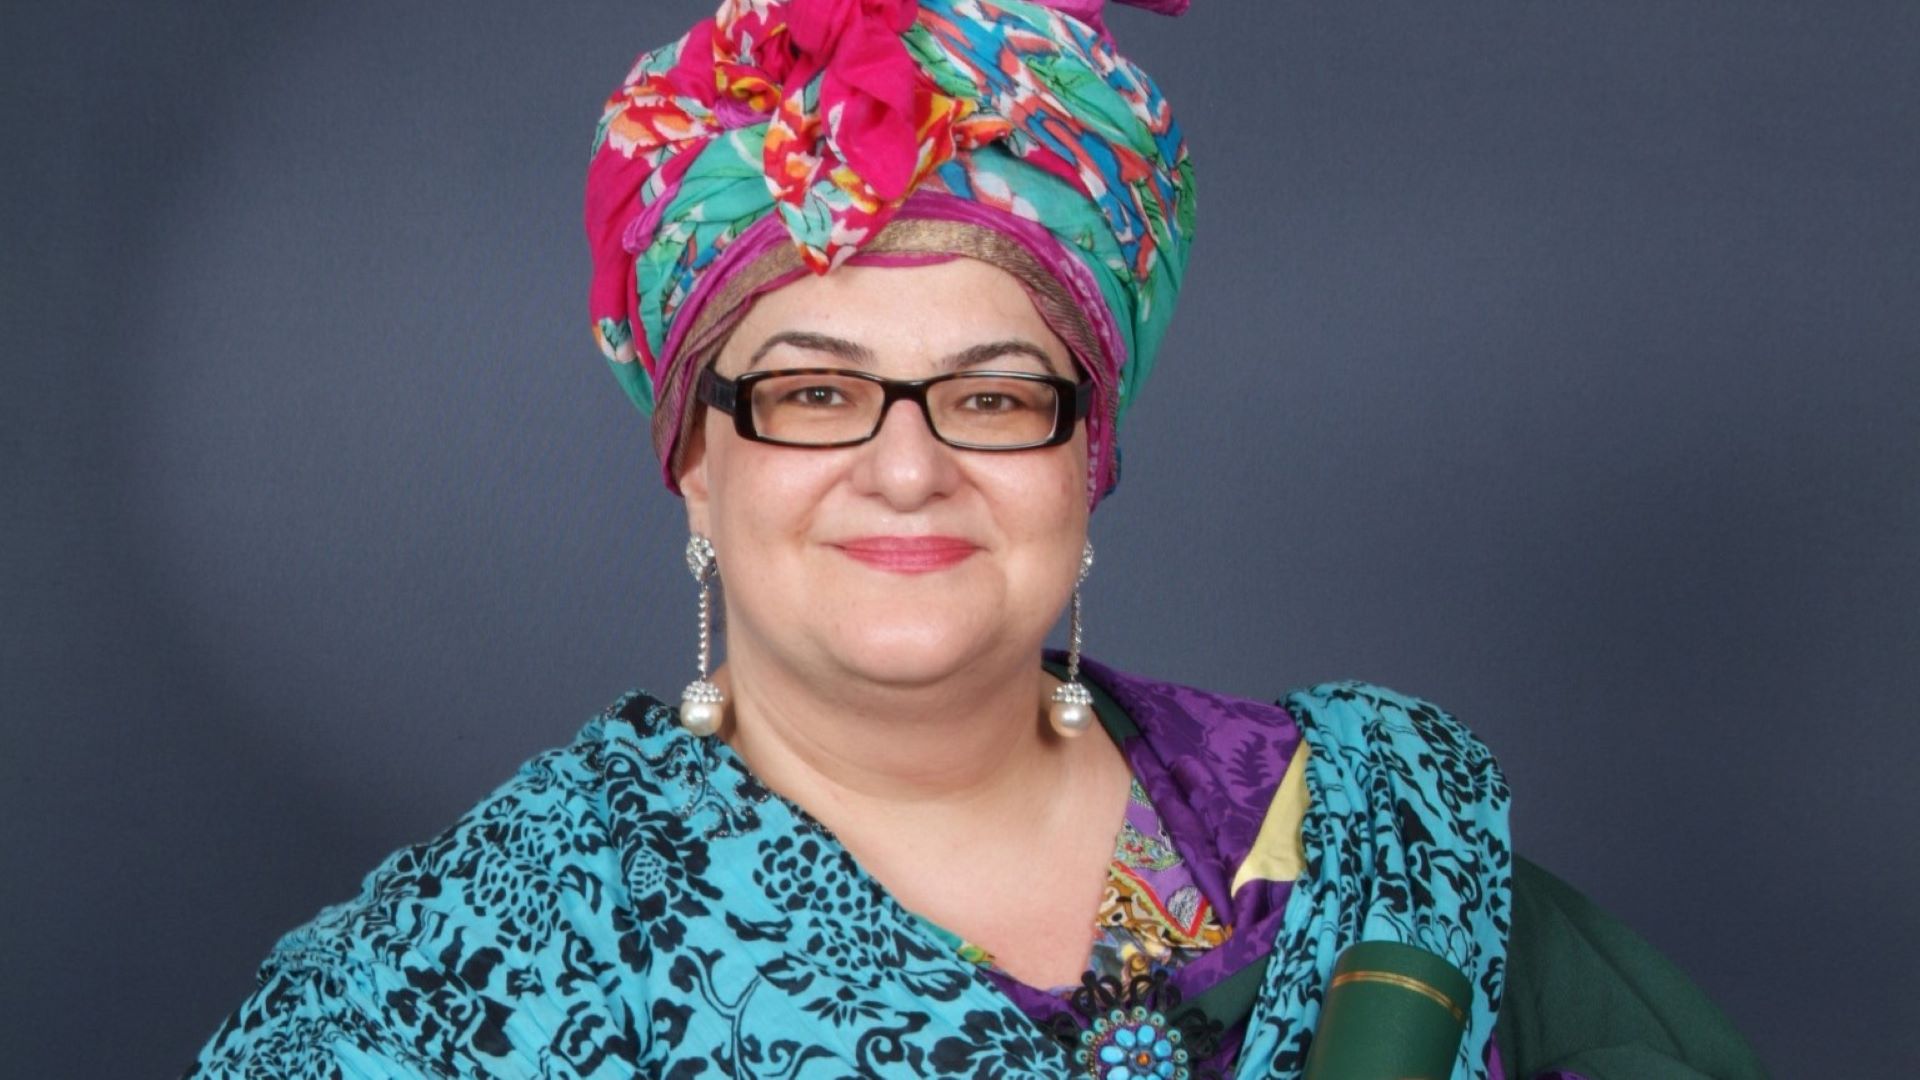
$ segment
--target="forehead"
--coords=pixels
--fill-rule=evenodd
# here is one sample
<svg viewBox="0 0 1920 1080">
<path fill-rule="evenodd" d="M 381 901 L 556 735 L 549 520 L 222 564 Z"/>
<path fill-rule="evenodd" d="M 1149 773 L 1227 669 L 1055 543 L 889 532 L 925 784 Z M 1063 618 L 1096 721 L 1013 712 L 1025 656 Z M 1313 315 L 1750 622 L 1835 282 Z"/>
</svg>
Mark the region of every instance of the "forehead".
<svg viewBox="0 0 1920 1080">
<path fill-rule="evenodd" d="M 840 339 L 867 350 L 880 370 L 923 367 L 982 343 L 1010 340 L 1025 341 L 1045 352 L 1062 372 L 1072 369 L 1068 350 L 1035 307 L 1019 280 L 997 267 L 973 259 L 956 257 L 935 263 L 897 266 L 849 264 L 824 275 L 807 274 L 758 298 L 730 336 L 716 363 L 726 374 L 742 371 L 771 338 L 797 332 Z M 766 353 L 769 361 L 805 351 L 777 343 Z"/>
</svg>

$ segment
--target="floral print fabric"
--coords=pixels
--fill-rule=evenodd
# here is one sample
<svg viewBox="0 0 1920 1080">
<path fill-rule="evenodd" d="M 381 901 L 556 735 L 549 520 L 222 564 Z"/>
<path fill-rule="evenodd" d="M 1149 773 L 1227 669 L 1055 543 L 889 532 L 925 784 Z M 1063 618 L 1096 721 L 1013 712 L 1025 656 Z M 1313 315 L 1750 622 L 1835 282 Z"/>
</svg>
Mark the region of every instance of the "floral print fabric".
<svg viewBox="0 0 1920 1080">
<path fill-rule="evenodd" d="M 589 724 L 572 745 L 542 755 L 442 835 L 394 854 L 368 877 L 361 894 L 284 937 L 262 968 L 260 987 L 206 1045 L 192 1075 L 280 1077 L 824 1077 L 923 1075 L 1030 1078 L 1088 1075 L 1106 1051 L 1160 1054 L 1136 1022 L 1125 1045 L 1119 1032 L 1151 1000 L 1105 1011 L 1107 1042 L 1062 1041 L 1027 1015 L 992 978 L 896 903 L 817 822 L 761 785 L 726 744 L 685 733 L 669 706 L 635 693 Z M 1291 696 L 1282 708 L 1124 676 L 1089 662 L 1085 669 L 1140 728 L 1127 744 L 1143 786 L 1175 835 L 1197 838 L 1185 849 L 1198 889 L 1229 914 L 1236 933 L 1174 974 L 1193 978 L 1252 934 L 1274 932 L 1234 1076 L 1298 1076 L 1332 958 L 1362 934 L 1418 942 L 1456 961 L 1479 989 L 1458 1077 L 1484 1077 L 1491 1014 L 1501 990 L 1498 928 L 1506 917 L 1505 792 L 1485 748 L 1433 706 L 1362 684 L 1335 684 Z M 1287 887 L 1255 882 L 1225 896 L 1232 866 L 1252 845 L 1266 799 L 1303 735 L 1313 745 L 1313 805 L 1302 828 L 1311 873 Z"/>
<path fill-rule="evenodd" d="M 1218 946 L 1229 935 L 1168 835 L 1144 788 L 1136 780 L 1109 873 L 1108 886 L 1097 917 L 1103 947 L 1096 947 L 1096 973 L 1130 976 L 1148 973 L 1150 967 L 1177 967 L 1194 954 Z"/>
<path fill-rule="evenodd" d="M 675 330 L 727 268 L 727 252 L 762 222 L 775 219 L 812 269 L 823 273 L 853 257 L 918 192 L 947 195 L 1046 237 L 1091 279 L 1089 301 L 1115 333 L 1117 355 L 1087 358 L 1107 425 L 1118 421 L 1154 361 L 1183 276 L 1194 223 L 1191 169 L 1180 130 L 1153 80 L 1118 54 L 1102 30 L 1047 6 L 1016 0 L 729 0 L 677 42 L 642 57 L 607 103 L 593 143 L 584 218 L 595 265 L 589 304 L 596 341 L 631 400 L 648 414 L 683 398 L 694 372 L 677 360 Z M 656 449 L 669 461 L 676 432 L 656 432 Z"/>
</svg>

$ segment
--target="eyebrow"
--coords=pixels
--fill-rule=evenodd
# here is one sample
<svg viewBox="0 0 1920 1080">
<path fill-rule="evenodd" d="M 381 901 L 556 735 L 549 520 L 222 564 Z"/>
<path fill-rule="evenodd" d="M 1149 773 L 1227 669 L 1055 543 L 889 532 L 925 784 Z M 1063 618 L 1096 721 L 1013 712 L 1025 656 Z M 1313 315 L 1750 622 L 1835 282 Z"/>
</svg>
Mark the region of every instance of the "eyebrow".
<svg viewBox="0 0 1920 1080">
<path fill-rule="evenodd" d="M 858 367 L 871 367 L 874 359 L 872 351 L 857 343 L 825 334 L 803 331 L 784 331 L 770 336 L 753 352 L 746 369 L 751 371 L 776 347 L 783 345 L 810 351 L 827 353 Z M 1023 355 L 1039 361 L 1051 375 L 1059 376 L 1060 372 L 1054 360 L 1043 348 L 1026 340 L 1010 338 L 975 345 L 944 358 L 939 366 L 942 371 L 958 371 L 1010 355 Z"/>
<path fill-rule="evenodd" d="M 787 345 L 804 350 L 829 353 L 849 363 L 863 367 L 870 367 L 874 358 L 871 351 L 856 343 L 822 334 L 802 331 L 784 331 L 770 336 L 755 350 L 748 363 L 747 370 L 753 370 L 767 354 L 780 345 Z"/>
<path fill-rule="evenodd" d="M 1024 355 L 1039 361 L 1051 375 L 1059 376 L 1060 372 L 1052 358 L 1045 350 L 1030 342 L 1019 339 L 1007 339 L 976 345 L 945 358 L 941 363 L 942 370 L 953 371 L 974 366 L 1009 355 Z"/>
</svg>

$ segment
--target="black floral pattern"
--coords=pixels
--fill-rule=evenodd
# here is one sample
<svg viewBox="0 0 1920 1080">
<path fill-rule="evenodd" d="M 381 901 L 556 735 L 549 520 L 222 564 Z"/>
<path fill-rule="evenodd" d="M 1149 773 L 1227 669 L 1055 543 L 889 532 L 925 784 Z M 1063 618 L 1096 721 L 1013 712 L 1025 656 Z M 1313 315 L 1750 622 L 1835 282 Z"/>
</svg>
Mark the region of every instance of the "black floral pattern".
<svg viewBox="0 0 1920 1080">
<path fill-rule="evenodd" d="M 1311 805 L 1300 831 L 1308 869 L 1296 885 L 1268 978 L 1243 1045 L 1243 1055 L 1268 1063 L 1266 1077 L 1298 1077 L 1304 1067 L 1324 987 L 1340 949 L 1362 940 L 1396 940 L 1425 948 L 1453 962 L 1477 987 L 1455 1075 L 1483 1079 L 1487 1074 L 1486 1052 L 1502 990 L 1504 947 L 1510 924 L 1511 857 L 1506 833 L 1510 792 L 1490 751 L 1448 715 L 1426 702 L 1365 683 L 1332 683 L 1290 695 L 1284 704 L 1300 722 L 1311 746 L 1308 775 Z"/>
<path fill-rule="evenodd" d="M 820 824 L 761 786 L 726 745 L 682 732 L 667 706 L 633 694 L 588 725 L 574 745 L 542 755 L 442 835 L 397 852 L 366 878 L 362 893 L 283 938 L 263 967 L 260 987 L 212 1038 L 189 1075 L 226 1077 L 479 1076 L 836 1078 L 850 1076 L 952 1075 L 1009 1080 L 1077 1075 L 1195 1077 L 1221 1037 L 1159 978 L 1085 983 L 1073 999 L 1076 1021 L 1051 1032 L 1022 1012 L 954 948 L 895 902 Z M 1361 684 L 1337 684 L 1288 699 L 1311 740 L 1314 807 L 1301 831 L 1308 861 L 1246 1034 L 1246 1048 L 1274 1077 L 1299 1075 L 1326 966 L 1343 942 L 1392 935 L 1447 954 L 1497 1003 L 1506 915 L 1505 787 L 1485 750 L 1438 709 Z M 1159 704 L 1160 736 L 1224 750 L 1265 747 L 1196 693 L 1133 681 L 1130 700 Z M 1282 762 L 1240 767 L 1247 785 L 1277 781 Z M 1186 729 L 1168 719 L 1184 701 Z M 1260 723 L 1284 722 L 1271 707 Z"/>
</svg>

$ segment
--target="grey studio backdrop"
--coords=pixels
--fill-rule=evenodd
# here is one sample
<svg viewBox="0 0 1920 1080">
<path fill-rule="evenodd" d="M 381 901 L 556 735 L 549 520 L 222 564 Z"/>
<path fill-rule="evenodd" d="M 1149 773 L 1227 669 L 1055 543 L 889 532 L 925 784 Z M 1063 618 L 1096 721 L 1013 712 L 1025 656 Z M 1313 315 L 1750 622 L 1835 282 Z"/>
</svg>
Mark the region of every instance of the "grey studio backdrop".
<svg viewBox="0 0 1920 1080">
<path fill-rule="evenodd" d="M 1184 21 L 1118 11 L 1116 32 L 1182 111 L 1200 172 L 1201 238 L 1170 344 L 1124 432 L 1125 481 L 1092 523 L 1100 561 L 1087 591 L 1089 652 L 1122 668 L 1265 698 L 1326 678 L 1367 677 L 1444 704 L 1497 748 L 1514 787 L 1517 842 L 1650 937 L 1722 1003 L 1781 1076 L 1891 1075 L 1914 1066 L 1920 650 L 1920 5 L 1908 3 L 1327 4 L 1202 0 Z M 9 5 L 5 18 L 4 577 L 4 1071 L 16 1076 L 153 1076 L 177 1071 L 241 997 L 274 937 L 339 899 L 390 849 L 427 836 L 632 685 L 675 694 L 693 662 L 693 591 L 680 566 L 683 512 L 658 484 L 644 428 L 600 364 L 587 333 L 580 189 L 593 120 L 634 56 L 711 11 L 711 0 L 619 4 Z"/>
</svg>

